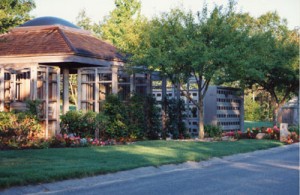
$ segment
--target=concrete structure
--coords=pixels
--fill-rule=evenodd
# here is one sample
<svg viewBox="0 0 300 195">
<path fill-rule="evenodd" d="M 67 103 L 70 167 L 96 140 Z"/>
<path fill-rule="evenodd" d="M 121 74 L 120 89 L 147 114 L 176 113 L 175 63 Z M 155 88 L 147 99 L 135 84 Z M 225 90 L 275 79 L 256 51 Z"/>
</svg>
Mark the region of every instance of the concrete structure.
<svg viewBox="0 0 300 195">
<path fill-rule="evenodd" d="M 204 123 L 207 124 L 216 125 L 220 126 L 223 131 L 231 131 L 244 130 L 244 104 L 243 91 L 240 89 L 227 87 L 217 86 L 210 86 L 205 97 L 204 102 Z M 186 113 L 185 113 L 187 117 L 185 121 L 190 134 L 193 135 L 198 135 L 198 112 L 196 106 L 190 101 L 181 93 L 180 98 L 184 100 L 186 107 Z M 154 88 L 152 93 L 158 102 L 161 102 L 162 98 L 162 89 L 158 87 Z M 176 89 L 173 87 L 167 87 L 166 93 L 168 98 L 176 98 Z M 189 93 L 195 102 L 198 100 L 198 91 L 194 88 L 188 90 Z"/>
<path fill-rule="evenodd" d="M 289 126 L 295 126 L 299 125 L 299 101 L 298 97 L 294 97 L 283 106 L 280 109 L 278 115 L 278 123 L 288 123 Z"/>
</svg>

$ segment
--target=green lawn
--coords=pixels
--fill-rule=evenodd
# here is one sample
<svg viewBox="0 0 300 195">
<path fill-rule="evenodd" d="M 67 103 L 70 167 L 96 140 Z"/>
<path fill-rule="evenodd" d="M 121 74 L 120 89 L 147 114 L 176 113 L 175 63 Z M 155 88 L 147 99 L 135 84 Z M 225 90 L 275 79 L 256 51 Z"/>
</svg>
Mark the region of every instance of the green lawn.
<svg viewBox="0 0 300 195">
<path fill-rule="evenodd" d="M 273 123 L 272 122 L 256 121 L 244 121 L 244 128 L 246 132 L 247 128 L 253 129 L 251 128 L 255 127 L 253 128 L 260 127 L 273 127 Z"/>
<path fill-rule="evenodd" d="M 158 166 L 163 164 L 180 163 L 187 161 L 200 161 L 209 159 L 213 157 L 218 157 L 273 147 L 283 145 L 280 142 L 268 140 L 242 140 L 234 142 L 193 142 L 171 141 L 147 141 L 126 145 L 98 147 L 74 148 L 57 148 L 45 149 L 0 151 L 0 188 L 4 188 L 16 185 L 36 184 L 42 182 L 49 182 L 71 178 L 78 178 L 82 177 L 108 173 L 140 167 L 151 166 Z"/>
</svg>

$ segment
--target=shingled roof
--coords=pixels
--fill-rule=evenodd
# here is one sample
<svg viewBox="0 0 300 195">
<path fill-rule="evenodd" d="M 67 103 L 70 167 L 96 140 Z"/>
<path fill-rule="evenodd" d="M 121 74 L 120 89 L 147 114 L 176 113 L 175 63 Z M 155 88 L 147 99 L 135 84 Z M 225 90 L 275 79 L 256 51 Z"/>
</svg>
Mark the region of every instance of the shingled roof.
<svg viewBox="0 0 300 195">
<path fill-rule="evenodd" d="M 9 57 L 14 56 L 18 57 L 25 56 L 36 56 L 67 55 L 65 54 L 85 57 L 94 58 L 111 61 L 122 61 L 122 56 L 113 45 L 110 44 L 95 37 L 87 31 L 80 29 L 59 25 L 46 25 L 42 26 L 24 26 L 15 28 L 5 34 L 0 35 L 0 57 Z"/>
</svg>

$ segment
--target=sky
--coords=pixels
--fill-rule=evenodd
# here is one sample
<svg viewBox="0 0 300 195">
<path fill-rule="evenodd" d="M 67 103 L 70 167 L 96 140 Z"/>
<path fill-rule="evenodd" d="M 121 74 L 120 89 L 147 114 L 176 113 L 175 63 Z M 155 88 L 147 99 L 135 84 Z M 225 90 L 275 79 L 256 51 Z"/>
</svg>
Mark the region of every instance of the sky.
<svg viewBox="0 0 300 195">
<path fill-rule="evenodd" d="M 103 20 L 103 17 L 109 14 L 114 8 L 114 0 L 35 0 L 36 4 L 36 8 L 31 13 L 34 17 L 51 16 L 58 17 L 76 24 L 76 18 L 81 10 L 85 9 L 87 16 L 91 18 L 93 22 L 97 23 Z M 300 26 L 300 0 L 237 0 L 237 11 L 248 12 L 252 16 L 257 17 L 269 11 L 275 11 L 283 18 L 287 19 L 289 29 L 293 29 Z M 172 8 L 178 7 L 196 12 L 202 9 L 204 2 L 204 0 L 141 0 L 142 6 L 142 14 L 149 18 L 150 18 L 163 12 L 167 12 Z M 227 5 L 228 0 L 206 0 L 209 8 L 211 8 L 215 5 Z"/>
</svg>

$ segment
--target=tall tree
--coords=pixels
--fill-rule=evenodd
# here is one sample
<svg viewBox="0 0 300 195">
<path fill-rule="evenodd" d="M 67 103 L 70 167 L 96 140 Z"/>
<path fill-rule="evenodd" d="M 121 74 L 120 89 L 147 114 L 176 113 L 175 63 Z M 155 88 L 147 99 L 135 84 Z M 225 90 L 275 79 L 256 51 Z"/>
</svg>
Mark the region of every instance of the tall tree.
<svg viewBox="0 0 300 195">
<path fill-rule="evenodd" d="M 88 17 L 85 9 L 82 9 L 78 14 L 76 18 L 76 22 L 77 26 L 81 27 L 86 30 L 92 31 L 95 24 L 92 24 L 92 22 L 91 18 Z"/>
<path fill-rule="evenodd" d="M 276 12 L 274 13 L 267 13 L 254 20 L 253 18 L 251 26 L 253 27 L 249 33 L 245 55 L 242 56 L 245 63 L 242 63 L 242 66 L 234 67 L 229 74 L 232 75 L 231 79 L 236 80 L 240 80 L 241 84 L 247 87 L 252 87 L 253 84 L 257 84 L 270 94 L 273 111 L 273 122 L 275 126 L 277 122 L 277 114 L 279 109 L 288 99 L 293 93 L 298 93 L 299 89 L 299 36 L 296 31 L 290 31 L 287 27 L 286 21 L 281 19 Z"/>
<path fill-rule="evenodd" d="M 4 33 L 8 31 L 11 28 L 21 24 L 25 22 L 30 19 L 30 17 L 29 12 L 36 7 L 35 6 L 34 0 L 1 0 L 0 3 L 0 33 Z"/>
<path fill-rule="evenodd" d="M 226 67 L 234 66 L 243 46 L 239 41 L 245 37 L 244 31 L 237 30 L 235 24 L 236 22 L 233 10 L 233 4 L 230 2 L 228 9 L 224 11 L 221 7 L 217 7 L 208 15 L 206 6 L 201 13 L 198 13 L 198 21 L 191 12 L 185 12 L 178 9 L 172 10 L 168 13 L 163 14 L 160 18 L 155 18 L 149 26 L 149 33 L 144 38 L 148 44 L 140 49 L 142 53 L 143 64 L 147 64 L 150 69 L 158 69 L 170 79 L 176 86 L 186 83 L 189 78 L 193 76 L 196 81 L 198 90 L 198 101 L 193 101 L 186 92 L 185 94 L 193 102 L 198 109 L 199 113 L 199 138 L 204 138 L 204 116 L 203 101 L 209 85 L 216 75 L 216 73 L 220 72 Z"/>
<path fill-rule="evenodd" d="M 100 25 L 100 37 L 110 42 L 119 49 L 123 52 L 127 54 L 131 53 L 135 53 L 135 52 L 139 45 L 141 40 L 140 36 L 142 31 L 143 26 L 145 23 L 146 19 L 141 16 L 141 2 L 137 0 L 115 0 L 116 8 L 112 11 L 110 13 L 104 20 Z"/>
</svg>

